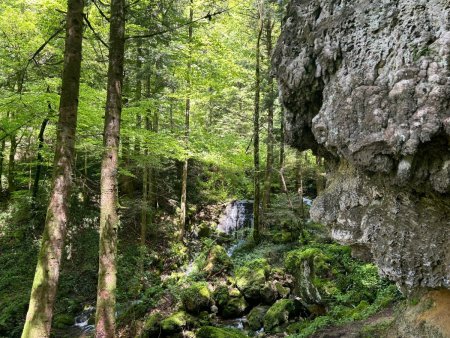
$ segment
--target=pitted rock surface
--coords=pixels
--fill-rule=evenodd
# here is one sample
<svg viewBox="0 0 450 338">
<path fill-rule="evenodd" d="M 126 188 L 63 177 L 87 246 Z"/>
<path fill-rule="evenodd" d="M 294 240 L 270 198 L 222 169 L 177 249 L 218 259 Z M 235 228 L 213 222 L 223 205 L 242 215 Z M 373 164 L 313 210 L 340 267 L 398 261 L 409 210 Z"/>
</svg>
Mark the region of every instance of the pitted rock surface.
<svg viewBox="0 0 450 338">
<path fill-rule="evenodd" d="M 286 131 L 288 142 L 300 149 L 312 149 L 328 159 L 330 169 L 326 190 L 316 199 L 311 211 L 313 218 L 330 224 L 334 238 L 370 254 L 382 273 L 398 283 L 405 290 L 420 287 L 450 287 L 450 0 L 291 0 L 273 61 L 279 83 L 281 100 L 286 112 Z"/>
</svg>

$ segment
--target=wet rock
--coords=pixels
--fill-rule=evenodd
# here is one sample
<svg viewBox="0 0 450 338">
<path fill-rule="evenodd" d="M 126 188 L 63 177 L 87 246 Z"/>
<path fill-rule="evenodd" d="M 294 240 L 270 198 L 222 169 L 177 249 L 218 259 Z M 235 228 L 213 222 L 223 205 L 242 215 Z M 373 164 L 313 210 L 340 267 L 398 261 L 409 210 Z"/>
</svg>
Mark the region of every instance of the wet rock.
<svg viewBox="0 0 450 338">
<path fill-rule="evenodd" d="M 269 308 L 269 306 L 255 306 L 250 312 L 247 317 L 249 326 L 251 330 L 256 331 L 263 327 L 263 319 Z"/>
<path fill-rule="evenodd" d="M 450 167 L 449 139 L 450 135 L 450 8 L 447 0 L 420 1 L 406 0 L 386 0 L 381 3 L 358 0 L 329 1 L 325 0 L 290 0 L 273 61 L 280 88 L 281 101 L 285 109 L 287 139 L 290 144 L 300 149 L 310 149 L 326 158 L 328 169 L 326 188 L 314 202 L 310 211 L 313 219 L 331 225 L 333 237 L 341 243 L 356 246 L 358 255 L 372 259 L 379 266 L 381 274 L 395 281 L 404 291 L 422 287 L 450 287 Z"/>
</svg>

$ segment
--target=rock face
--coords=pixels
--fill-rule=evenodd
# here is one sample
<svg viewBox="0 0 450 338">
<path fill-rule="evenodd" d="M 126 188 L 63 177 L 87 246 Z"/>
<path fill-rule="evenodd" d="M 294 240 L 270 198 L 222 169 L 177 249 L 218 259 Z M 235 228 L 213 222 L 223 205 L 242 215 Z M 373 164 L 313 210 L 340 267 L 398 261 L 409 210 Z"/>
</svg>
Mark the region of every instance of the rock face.
<svg viewBox="0 0 450 338">
<path fill-rule="evenodd" d="M 291 0 L 273 61 L 280 88 L 281 102 L 285 108 L 287 140 L 299 149 L 310 149 L 326 158 L 329 168 L 327 187 L 314 203 L 311 212 L 313 218 L 331 225 L 333 237 L 342 243 L 354 246 L 357 251 L 373 259 L 382 273 L 398 283 L 405 291 L 419 287 L 450 287 L 450 12 L 450 2 L 446 0 Z"/>
</svg>

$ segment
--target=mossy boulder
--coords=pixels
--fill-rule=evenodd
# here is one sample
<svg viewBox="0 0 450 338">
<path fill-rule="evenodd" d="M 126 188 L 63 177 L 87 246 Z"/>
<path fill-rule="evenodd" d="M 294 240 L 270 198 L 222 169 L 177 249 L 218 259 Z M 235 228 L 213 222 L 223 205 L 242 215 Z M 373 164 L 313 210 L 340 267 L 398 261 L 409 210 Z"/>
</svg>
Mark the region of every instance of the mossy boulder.
<svg viewBox="0 0 450 338">
<path fill-rule="evenodd" d="M 200 329 L 197 333 L 196 337 L 199 338 L 245 338 L 249 337 L 239 330 L 230 328 L 221 328 L 210 326 L 206 326 L 201 328 Z"/>
<path fill-rule="evenodd" d="M 230 298 L 223 308 L 221 312 L 222 316 L 225 318 L 236 318 L 242 315 L 245 311 L 248 306 L 247 302 L 243 296 L 239 296 L 241 297 L 234 297 Z"/>
<path fill-rule="evenodd" d="M 237 287 L 245 297 L 246 299 L 256 301 L 260 299 L 262 295 L 262 291 L 265 286 L 266 280 L 270 272 L 270 266 L 266 259 L 256 259 L 249 262 L 235 271 L 236 283 Z"/>
<path fill-rule="evenodd" d="M 226 251 L 221 245 L 215 245 L 209 250 L 205 264 L 202 270 L 209 276 L 215 275 L 229 271 L 232 267 L 232 262 Z"/>
<path fill-rule="evenodd" d="M 181 295 L 183 304 L 186 311 L 190 313 L 197 314 L 204 310 L 208 310 L 211 304 L 212 297 L 206 282 L 196 282 L 189 287 L 183 290 Z"/>
<path fill-rule="evenodd" d="M 163 315 L 159 312 L 154 312 L 146 319 L 144 324 L 143 329 L 144 332 L 143 337 L 150 337 L 154 335 L 156 333 L 160 331 L 160 324 L 163 318 Z"/>
<path fill-rule="evenodd" d="M 307 248 L 292 251 L 287 254 L 285 262 L 286 268 L 294 277 L 295 293 L 301 298 L 310 303 L 321 303 L 323 297 L 320 290 L 323 284 L 320 278 L 317 274 L 319 270 L 328 270 L 328 258 L 323 251 L 318 248 Z"/>
<path fill-rule="evenodd" d="M 218 308 L 221 315 L 226 318 L 234 318 L 238 317 L 243 314 L 248 306 L 247 302 L 238 289 L 234 288 L 230 289 L 227 286 L 223 285 L 218 287 L 217 287 L 213 294 L 213 298 L 215 303 Z"/>
<path fill-rule="evenodd" d="M 213 297 L 215 303 L 218 308 L 223 308 L 228 302 L 230 298 L 230 292 L 227 286 L 223 285 L 220 285 L 214 290 Z"/>
<path fill-rule="evenodd" d="M 59 329 L 61 329 L 69 327 L 73 325 L 74 325 L 74 317 L 68 314 L 58 314 L 54 316 L 53 323 L 53 327 Z"/>
<path fill-rule="evenodd" d="M 269 308 L 269 306 L 255 306 L 250 312 L 247 317 L 248 323 L 251 330 L 256 331 L 260 329 L 263 325 L 263 319 Z"/>
<path fill-rule="evenodd" d="M 180 311 L 173 314 L 161 321 L 160 325 L 163 332 L 168 334 L 182 331 L 183 329 L 184 328 L 193 322 L 193 318 L 185 312 L 184 311 Z"/>
<path fill-rule="evenodd" d="M 271 332 L 275 331 L 275 329 L 288 322 L 290 316 L 295 310 L 294 302 L 289 299 L 281 299 L 271 306 L 265 315 L 263 320 L 264 328 L 267 332 Z"/>
</svg>

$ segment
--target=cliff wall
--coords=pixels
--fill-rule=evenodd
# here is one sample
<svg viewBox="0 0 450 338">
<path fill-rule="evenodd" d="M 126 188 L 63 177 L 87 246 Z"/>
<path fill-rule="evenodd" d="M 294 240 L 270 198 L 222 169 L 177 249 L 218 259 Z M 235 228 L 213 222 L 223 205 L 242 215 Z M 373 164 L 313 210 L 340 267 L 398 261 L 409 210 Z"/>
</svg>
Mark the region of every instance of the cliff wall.
<svg viewBox="0 0 450 338">
<path fill-rule="evenodd" d="M 311 212 L 314 219 L 330 224 L 334 238 L 344 244 L 352 245 L 356 254 L 372 259 L 379 266 L 380 272 L 396 282 L 404 290 L 426 287 L 450 287 L 450 1 L 446 0 L 291 0 L 273 60 L 280 91 L 281 100 L 286 112 L 287 141 L 299 149 L 310 149 L 326 158 L 329 168 L 327 187 L 314 203 Z"/>
</svg>

